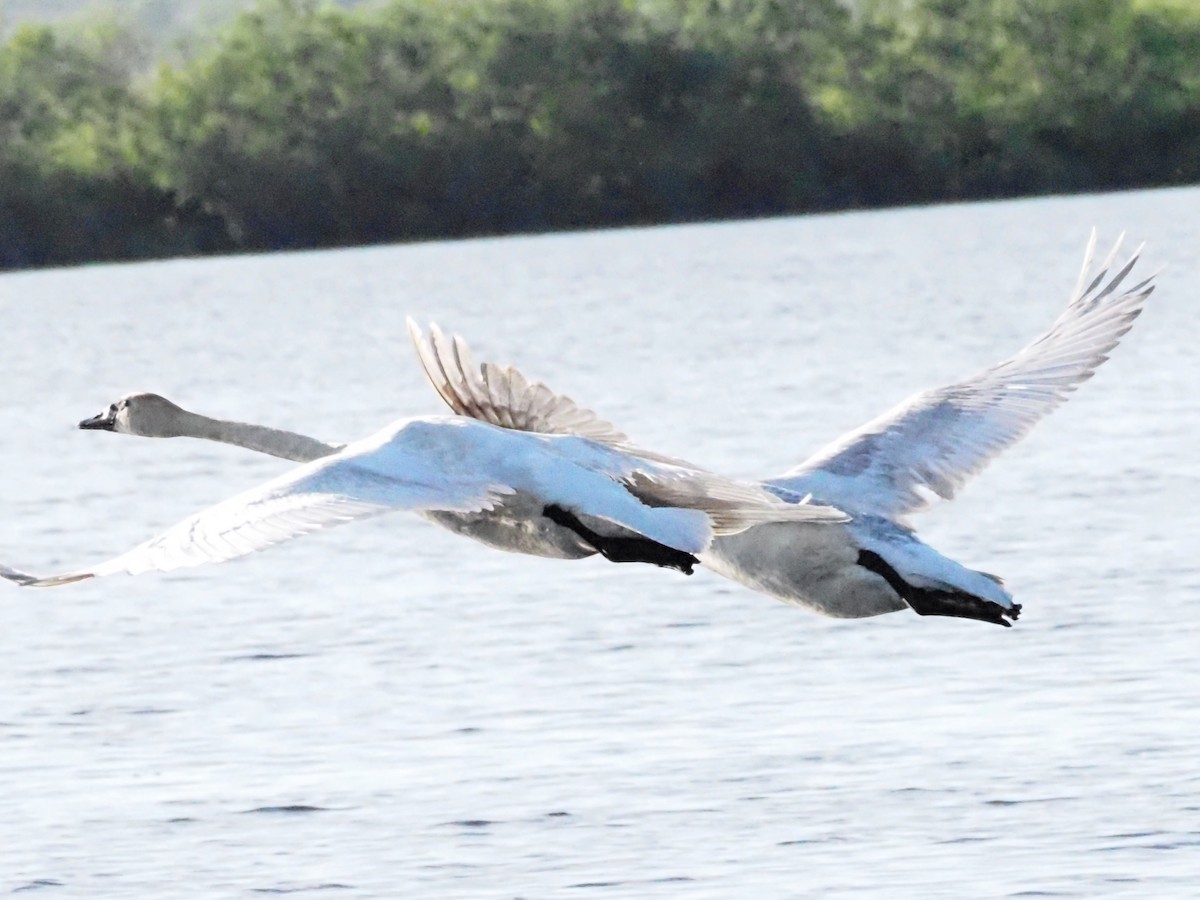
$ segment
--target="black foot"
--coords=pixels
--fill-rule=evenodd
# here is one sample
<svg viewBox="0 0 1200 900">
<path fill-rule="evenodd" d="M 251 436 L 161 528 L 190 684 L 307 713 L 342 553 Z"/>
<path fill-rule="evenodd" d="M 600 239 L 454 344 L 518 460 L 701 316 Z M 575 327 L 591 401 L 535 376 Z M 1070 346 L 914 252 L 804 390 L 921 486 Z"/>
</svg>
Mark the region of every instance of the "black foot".
<svg viewBox="0 0 1200 900">
<path fill-rule="evenodd" d="M 693 574 L 693 568 L 699 560 L 692 554 L 677 550 L 644 537 L 631 538 L 600 535 L 583 524 L 577 516 L 558 505 L 547 505 L 542 513 L 553 522 L 572 531 L 588 543 L 607 559 L 615 563 L 630 562 L 647 563 L 680 571 L 687 575 Z"/>
<path fill-rule="evenodd" d="M 857 561 L 859 565 L 880 576 L 904 599 L 917 614 L 924 616 L 939 616 L 967 618 L 1012 627 L 1008 619 L 1017 620 L 1022 607 L 1016 603 L 1010 608 L 963 591 L 946 591 L 918 587 L 905 582 L 896 570 L 875 552 L 860 549 Z"/>
</svg>

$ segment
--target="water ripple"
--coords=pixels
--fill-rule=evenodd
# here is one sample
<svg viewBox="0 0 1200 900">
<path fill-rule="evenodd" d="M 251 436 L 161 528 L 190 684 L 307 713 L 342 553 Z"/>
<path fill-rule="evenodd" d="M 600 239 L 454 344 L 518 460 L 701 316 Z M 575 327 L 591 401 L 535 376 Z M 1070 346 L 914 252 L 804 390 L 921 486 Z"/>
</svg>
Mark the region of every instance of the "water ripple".
<svg viewBox="0 0 1200 900">
<path fill-rule="evenodd" d="M 60 887 L 64 886 L 62 882 L 52 879 L 36 879 L 13 889 L 11 893 L 16 893 L 32 891 L 52 887 Z"/>
</svg>

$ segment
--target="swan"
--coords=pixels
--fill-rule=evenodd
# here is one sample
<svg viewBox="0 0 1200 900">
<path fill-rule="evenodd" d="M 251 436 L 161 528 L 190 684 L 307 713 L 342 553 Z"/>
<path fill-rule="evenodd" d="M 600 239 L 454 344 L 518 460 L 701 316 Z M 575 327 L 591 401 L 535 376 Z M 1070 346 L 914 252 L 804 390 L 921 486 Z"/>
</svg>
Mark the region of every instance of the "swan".
<svg viewBox="0 0 1200 900">
<path fill-rule="evenodd" d="M 919 614 L 974 619 L 1009 627 L 1022 610 L 997 576 L 970 569 L 942 554 L 918 538 L 908 518 L 940 499 L 949 500 L 999 453 L 1019 440 L 1093 374 L 1132 326 L 1154 288 L 1154 276 L 1121 290 L 1144 249 L 1140 245 L 1120 268 L 1113 268 L 1123 242 L 1122 234 L 1100 266 L 1095 266 L 1096 230 L 1091 231 L 1082 266 L 1065 309 L 1046 331 L 1013 355 L 959 382 L 920 392 L 821 449 L 788 473 L 762 481 L 761 486 L 787 502 L 826 504 L 849 514 L 843 523 L 770 522 L 714 540 L 697 558 L 706 568 L 760 592 L 827 616 L 854 619 L 910 609 Z M 477 372 L 461 339 L 446 339 L 435 327 L 427 341 L 411 321 L 408 326 L 424 369 L 439 394 L 454 412 L 508 427 L 521 427 L 521 422 L 507 420 L 506 398 L 528 390 L 519 372 L 485 363 Z"/>
<path fill-rule="evenodd" d="M 588 515 L 569 516 L 560 508 L 545 509 L 513 498 L 501 499 L 488 508 L 473 511 L 423 510 L 418 513 L 438 525 L 497 549 L 551 558 L 579 559 L 600 553 L 613 562 L 651 562 L 691 574 L 693 560 L 642 558 L 636 550 L 641 546 L 632 532 Z M 80 422 L 78 428 L 156 438 L 189 437 L 217 441 L 298 462 L 308 462 L 339 452 L 345 444 L 328 443 L 290 431 L 204 416 L 186 409 L 157 394 L 142 391 L 119 398 L 98 414 Z M 508 369 L 503 427 L 532 432 L 569 434 L 597 439 L 619 448 L 628 447 L 629 441 L 620 431 L 588 410 L 576 406 L 569 398 L 556 395 L 540 383 L 526 383 L 518 371 Z M 410 319 L 409 326 L 415 341 L 420 340 L 420 331 Z M 469 351 L 459 338 L 459 351 L 465 359 Z M 659 461 L 678 462 L 662 456 Z"/>
<path fill-rule="evenodd" d="M 1153 288 L 1154 277 L 1119 291 L 1140 256 L 1141 247 L 1113 274 L 1121 239 L 1094 272 L 1096 234 L 1093 230 L 1068 306 L 1044 333 L 1010 357 L 962 381 L 917 394 L 826 447 L 786 474 L 760 482 L 763 488 L 788 503 L 829 504 L 850 514 L 848 521 L 792 521 L 757 524 L 737 534 L 716 537 L 697 559 L 715 572 L 785 602 L 836 618 L 859 618 L 910 609 L 919 614 L 963 617 L 1009 626 L 1021 611 L 998 577 L 966 568 L 919 540 L 907 518 L 938 498 L 950 499 L 999 452 L 1014 444 L 1094 373 L 1137 318 Z M 409 329 L 425 372 L 443 400 L 456 413 L 503 427 L 551 433 L 578 433 L 620 444 L 628 439 L 609 424 L 541 384 L 531 383 L 516 370 L 485 363 L 476 371 L 464 340 L 446 338 L 435 326 L 427 340 L 410 319 Z M 338 448 L 287 432 L 274 432 L 278 439 L 263 442 L 261 426 L 245 426 L 216 438 L 210 422 L 153 395 L 132 395 L 79 426 L 138 435 L 207 437 L 282 456 L 295 445 L 326 454 Z M 426 513 L 445 526 L 503 549 L 574 559 L 598 552 L 583 536 L 540 515 L 529 519 L 497 508 L 490 511 Z M 159 402 L 171 408 L 165 416 L 151 412 Z M 172 424 L 164 428 L 154 422 L 165 418 Z"/>
<path fill-rule="evenodd" d="M 57 586 L 109 575 L 162 571 L 230 560 L 317 530 L 393 510 L 475 513 L 506 503 L 530 516 L 546 514 L 589 535 L 581 516 L 614 523 L 631 534 L 611 541 L 597 534 L 598 551 L 683 568 L 719 534 L 731 533 L 772 520 L 839 521 L 845 516 L 832 508 L 783 502 L 759 486 L 740 484 L 628 445 L 616 446 L 579 436 L 507 429 L 462 416 L 434 416 L 398 420 L 371 436 L 327 453 L 285 474 L 195 514 L 126 553 L 93 567 L 42 578 L 0 564 L 0 577 L 22 586 Z M 257 426 L 221 427 L 205 432 L 222 440 L 233 433 L 279 450 L 282 443 Z M 289 441 L 296 455 L 323 452 L 319 442 Z M 114 404 L 113 422 L 128 420 L 130 404 Z M 152 405 L 169 414 L 172 404 L 159 397 Z"/>
</svg>

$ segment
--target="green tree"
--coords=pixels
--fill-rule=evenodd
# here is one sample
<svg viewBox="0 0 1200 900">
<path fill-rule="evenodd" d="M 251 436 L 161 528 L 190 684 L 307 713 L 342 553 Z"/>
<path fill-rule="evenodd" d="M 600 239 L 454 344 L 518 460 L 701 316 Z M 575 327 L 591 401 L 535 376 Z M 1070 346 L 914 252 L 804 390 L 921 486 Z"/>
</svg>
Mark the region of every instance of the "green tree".
<svg viewBox="0 0 1200 900">
<path fill-rule="evenodd" d="M 1188 0 L 677 0 L 397 0 L 348 8 L 316 0 L 262 0 L 197 49 L 148 73 L 142 46 L 113 23 L 19 29 L 0 48 L 0 266 L 220 250 L 305 247 L 522 230 L 675 221 L 976 197 L 1200 181 L 1200 7 Z"/>
</svg>

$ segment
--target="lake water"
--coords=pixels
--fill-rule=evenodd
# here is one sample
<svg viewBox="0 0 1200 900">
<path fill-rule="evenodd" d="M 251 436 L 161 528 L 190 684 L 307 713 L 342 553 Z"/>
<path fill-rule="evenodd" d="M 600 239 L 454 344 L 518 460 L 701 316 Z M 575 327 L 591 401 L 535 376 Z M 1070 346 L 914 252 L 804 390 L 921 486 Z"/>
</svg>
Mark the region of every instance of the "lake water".
<svg viewBox="0 0 1200 900">
<path fill-rule="evenodd" d="M 1200 190 L 1191 189 L 643 230 L 61 270 L 0 276 L 5 362 L 0 408 L 0 560 L 43 573 L 105 560 L 197 509 L 282 472 L 289 464 L 228 447 L 80 432 L 72 426 L 129 390 L 154 389 L 196 410 L 345 441 L 402 416 L 441 412 L 406 343 L 405 314 L 464 333 L 480 357 L 517 365 L 614 421 L 642 444 L 739 476 L 771 476 L 915 390 L 957 378 L 1007 355 L 1050 324 L 1073 286 L 1089 229 L 1147 240 L 1145 272 L 1168 265 L 1145 314 L 1098 376 L 963 494 L 917 522 L 927 540 L 965 563 L 1002 574 L 1025 610 L 1016 628 L 906 614 L 839 623 L 784 606 L 710 574 L 516 557 L 480 547 L 403 513 L 357 524 L 222 566 L 36 591 L 4 587 L 0 687 L 0 890 L 50 897 L 232 897 L 282 893 L 335 898 L 1200 897 L 1200 407 L 1196 337 L 1200 320 Z"/>
</svg>

